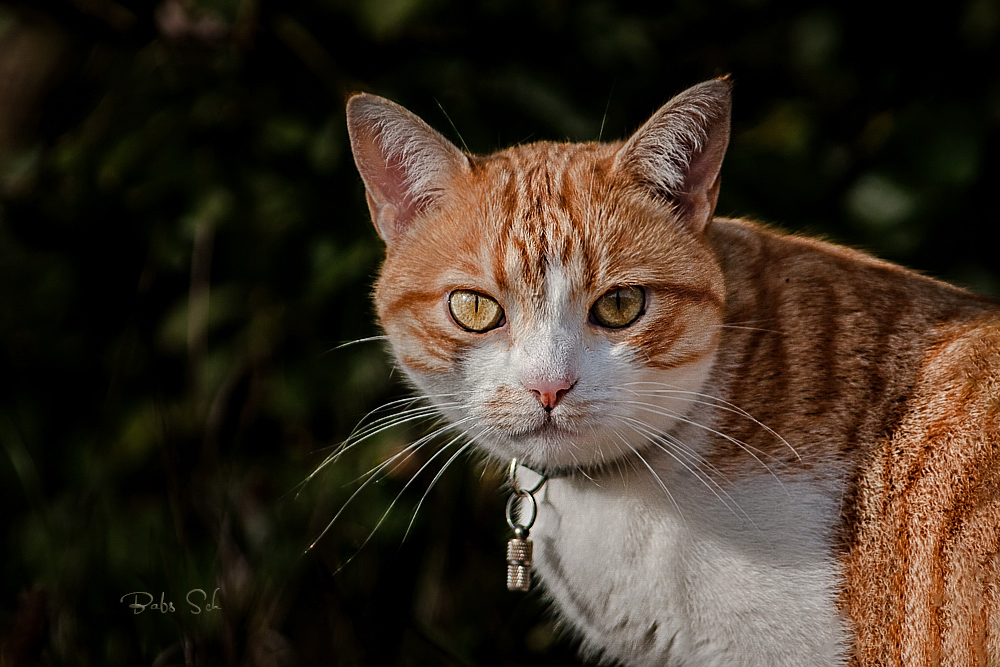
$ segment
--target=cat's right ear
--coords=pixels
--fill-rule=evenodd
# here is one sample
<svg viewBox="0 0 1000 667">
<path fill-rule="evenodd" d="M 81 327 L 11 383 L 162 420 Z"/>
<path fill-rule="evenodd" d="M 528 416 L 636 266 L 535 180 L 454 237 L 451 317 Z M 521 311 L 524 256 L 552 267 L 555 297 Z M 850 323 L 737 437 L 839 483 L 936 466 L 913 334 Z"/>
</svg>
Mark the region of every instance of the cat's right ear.
<svg viewBox="0 0 1000 667">
<path fill-rule="evenodd" d="M 414 219 L 433 205 L 441 197 L 451 178 L 470 169 L 467 156 L 453 144 L 415 115 L 399 105 L 384 98 L 362 93 L 349 98 L 346 110 L 348 129 L 355 162 L 365 185 L 371 217 L 381 238 L 391 247 Z"/>
</svg>

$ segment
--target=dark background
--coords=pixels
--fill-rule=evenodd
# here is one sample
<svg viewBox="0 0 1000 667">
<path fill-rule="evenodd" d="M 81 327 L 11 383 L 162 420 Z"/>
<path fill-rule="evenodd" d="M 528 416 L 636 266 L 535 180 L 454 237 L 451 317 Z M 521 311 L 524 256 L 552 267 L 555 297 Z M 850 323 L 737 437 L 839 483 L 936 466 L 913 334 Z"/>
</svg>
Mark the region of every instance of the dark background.
<svg viewBox="0 0 1000 667">
<path fill-rule="evenodd" d="M 421 435 L 420 424 L 380 432 L 311 479 L 306 479 L 372 408 L 407 394 L 377 341 L 337 345 L 375 335 L 369 291 L 381 254 L 347 144 L 343 108 L 347 95 L 362 89 L 393 98 L 476 153 L 535 139 L 581 140 L 624 137 L 673 94 L 706 78 L 731 73 L 735 81 L 734 132 L 718 211 L 826 236 L 987 293 L 1000 294 L 996 247 L 1000 122 L 1000 5 L 990 0 L 913 5 L 765 0 L 655 3 L 475 0 L 78 0 L 0 4 L 0 665 L 575 665 L 572 640 L 558 634 L 536 591 L 522 597 L 504 590 L 504 495 L 497 470 L 474 457 L 460 459 L 435 484 L 404 540 L 414 509 L 441 465 L 437 459 L 409 486 L 365 545 L 384 512 L 434 450 L 422 451 L 358 494 L 312 552 L 305 550 L 359 486 L 358 477 Z M 194 615 L 184 599 L 189 591 L 220 589 L 220 609 Z M 175 607 L 134 614 L 123 595 L 142 591 Z"/>
</svg>

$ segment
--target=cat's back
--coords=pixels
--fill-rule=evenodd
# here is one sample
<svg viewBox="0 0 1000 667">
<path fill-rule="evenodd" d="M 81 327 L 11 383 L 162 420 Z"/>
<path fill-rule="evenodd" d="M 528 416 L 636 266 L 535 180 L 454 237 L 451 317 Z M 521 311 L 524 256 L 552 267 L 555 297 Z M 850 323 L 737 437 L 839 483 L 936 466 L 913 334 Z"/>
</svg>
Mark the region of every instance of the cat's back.
<svg viewBox="0 0 1000 667">
<path fill-rule="evenodd" d="M 853 461 L 887 433 L 895 431 L 908 410 L 912 409 L 933 351 L 951 338 L 981 327 L 995 332 L 1000 310 L 996 302 L 853 249 L 802 236 L 780 233 L 746 221 L 715 219 L 708 231 L 708 240 L 725 276 L 726 290 L 723 334 L 717 368 L 723 392 L 734 402 L 743 405 L 800 448 L 800 455 Z M 764 448 L 773 446 L 750 426 L 731 425 Z"/>
<path fill-rule="evenodd" d="M 905 413 L 897 428 L 876 443 L 850 488 L 854 510 L 846 532 L 845 574 L 849 582 L 841 603 L 856 621 L 858 655 L 866 665 L 888 646 L 897 645 L 917 664 L 991 664 L 1000 653 L 1000 397 L 1000 315 L 994 312 L 969 321 L 943 324 L 936 329 L 937 339 L 926 351 Z"/>
<path fill-rule="evenodd" d="M 738 402 L 756 400 L 755 413 L 768 415 L 786 437 L 796 437 L 808 459 L 810 442 L 821 442 L 830 466 L 846 479 L 838 529 L 838 553 L 846 580 L 838 604 L 858 635 L 853 658 L 859 664 L 880 664 L 888 647 L 898 646 L 907 664 L 988 664 L 1000 651 L 1000 306 L 991 300 L 850 249 L 807 238 L 777 233 L 747 222 L 715 220 L 709 234 L 727 280 L 727 321 L 731 327 L 722 346 L 722 364 L 740 365 L 754 384 L 730 383 L 728 394 Z"/>
<path fill-rule="evenodd" d="M 808 397 L 810 411 L 785 410 L 785 433 L 824 433 L 837 447 L 847 481 L 840 519 L 840 555 L 846 581 L 839 603 L 857 632 L 855 660 L 876 665 L 887 646 L 899 646 L 914 664 L 937 664 L 945 657 L 957 664 L 987 664 L 986 657 L 1000 655 L 1000 448 L 1000 308 L 990 300 L 849 249 L 810 239 L 780 234 L 740 221 L 716 221 L 712 235 L 728 281 L 729 321 L 736 323 L 748 313 L 772 312 L 774 320 L 758 327 L 780 329 L 783 335 L 741 331 L 729 337 L 744 361 L 759 353 L 757 390 L 778 378 L 800 387 L 793 395 Z M 775 371 L 775 358 L 788 359 Z"/>
<path fill-rule="evenodd" d="M 1000 313 L 1000 303 L 858 250 L 810 236 L 787 233 L 745 220 L 716 218 L 708 230 L 708 238 L 729 280 L 727 298 L 741 302 L 740 294 L 746 294 L 749 280 L 754 280 L 757 292 L 772 297 L 783 292 L 805 303 L 815 301 L 820 292 L 835 291 L 842 299 L 861 298 L 857 304 L 849 303 L 859 311 L 865 310 L 864 305 L 889 292 L 899 307 L 895 312 L 880 310 L 882 316 L 903 320 L 910 314 L 943 322 L 970 314 L 975 317 L 980 313 Z"/>
</svg>

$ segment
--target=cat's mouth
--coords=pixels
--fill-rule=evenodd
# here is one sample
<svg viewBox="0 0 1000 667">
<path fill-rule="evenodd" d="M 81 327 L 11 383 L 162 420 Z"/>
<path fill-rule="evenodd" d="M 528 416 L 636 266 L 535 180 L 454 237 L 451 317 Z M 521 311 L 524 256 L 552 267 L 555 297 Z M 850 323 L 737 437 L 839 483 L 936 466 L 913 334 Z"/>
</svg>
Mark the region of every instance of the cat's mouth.
<svg viewBox="0 0 1000 667">
<path fill-rule="evenodd" d="M 557 471 L 562 475 L 585 464 L 589 457 L 584 452 L 587 448 L 585 443 L 581 442 L 581 434 L 574 429 L 568 427 L 564 421 L 547 413 L 532 424 L 522 424 L 519 428 L 508 431 L 498 444 L 506 453 L 501 456 L 513 456 L 524 462 L 534 470 L 548 475 Z"/>
<path fill-rule="evenodd" d="M 572 429 L 568 426 L 568 420 L 562 415 L 554 415 L 552 411 L 545 411 L 543 414 L 537 417 L 537 423 L 529 428 L 527 432 L 527 436 L 544 437 L 557 437 L 562 438 L 576 432 Z"/>
</svg>

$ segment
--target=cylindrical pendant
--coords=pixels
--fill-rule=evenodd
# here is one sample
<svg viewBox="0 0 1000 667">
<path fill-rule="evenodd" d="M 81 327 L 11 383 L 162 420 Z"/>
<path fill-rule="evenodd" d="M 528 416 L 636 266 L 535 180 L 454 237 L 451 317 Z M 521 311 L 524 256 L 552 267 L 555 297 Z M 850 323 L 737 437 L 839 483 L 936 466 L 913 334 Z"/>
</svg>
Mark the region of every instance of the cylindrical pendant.
<svg viewBox="0 0 1000 667">
<path fill-rule="evenodd" d="M 526 591 L 530 589 L 531 581 L 531 567 L 533 551 L 533 543 L 529 540 L 516 537 L 509 540 L 507 547 L 507 586 L 510 591 Z"/>
</svg>

